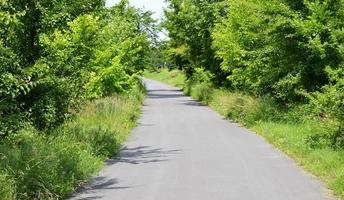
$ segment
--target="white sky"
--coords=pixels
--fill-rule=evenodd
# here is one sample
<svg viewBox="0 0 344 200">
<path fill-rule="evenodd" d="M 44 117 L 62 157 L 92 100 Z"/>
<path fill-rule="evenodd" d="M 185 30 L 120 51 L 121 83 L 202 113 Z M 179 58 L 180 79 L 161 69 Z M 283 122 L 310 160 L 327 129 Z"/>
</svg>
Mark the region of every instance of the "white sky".
<svg viewBox="0 0 344 200">
<path fill-rule="evenodd" d="M 156 19 L 160 19 L 163 15 L 163 8 L 166 7 L 166 4 L 164 0 L 130 0 L 130 4 L 136 7 L 151 11 L 155 13 L 153 16 Z M 121 0 L 107 0 L 107 6 L 111 6 L 119 2 Z"/>
</svg>

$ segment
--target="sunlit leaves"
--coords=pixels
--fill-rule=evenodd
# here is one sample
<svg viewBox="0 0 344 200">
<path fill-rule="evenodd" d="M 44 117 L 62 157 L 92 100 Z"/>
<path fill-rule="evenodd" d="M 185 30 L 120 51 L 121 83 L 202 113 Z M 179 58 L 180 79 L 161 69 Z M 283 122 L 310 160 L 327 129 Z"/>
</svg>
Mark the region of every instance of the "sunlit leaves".
<svg viewBox="0 0 344 200">
<path fill-rule="evenodd" d="M 146 58 L 150 43 L 148 30 L 154 30 L 154 21 L 150 17 L 150 13 L 141 11 L 131 6 L 125 1 L 110 9 L 106 8 L 104 0 L 79 0 L 75 1 L 59 0 L 13 1 L 1 0 L 0 7 L 0 131 L 6 132 L 17 129 L 25 116 L 25 120 L 33 123 L 37 128 L 43 130 L 53 128 L 60 125 L 73 113 L 77 110 L 81 102 L 90 98 L 97 98 L 119 92 L 128 92 L 136 83 L 137 73 L 145 67 Z M 10 128 L 5 123 L 14 124 Z"/>
</svg>

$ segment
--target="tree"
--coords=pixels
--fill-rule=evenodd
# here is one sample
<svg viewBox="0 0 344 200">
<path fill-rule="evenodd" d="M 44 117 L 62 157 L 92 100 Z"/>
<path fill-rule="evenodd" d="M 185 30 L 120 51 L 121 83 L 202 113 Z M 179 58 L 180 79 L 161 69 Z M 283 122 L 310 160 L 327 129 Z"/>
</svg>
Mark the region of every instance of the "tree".
<svg viewBox="0 0 344 200">
<path fill-rule="evenodd" d="M 219 84 L 223 83 L 225 77 L 221 70 L 219 70 L 219 60 L 214 56 L 215 52 L 212 48 L 212 39 L 211 34 L 217 20 L 217 16 L 223 14 L 224 6 L 223 1 L 219 0 L 206 1 L 200 0 L 195 1 L 191 0 L 182 1 L 180 0 L 169 0 L 169 6 L 165 13 L 167 19 L 164 26 L 168 30 L 170 39 L 170 50 L 168 51 L 168 55 L 173 58 L 177 65 L 181 65 L 189 77 L 193 74 L 196 68 L 204 68 L 216 75 L 214 81 Z"/>
<path fill-rule="evenodd" d="M 126 92 L 131 89 L 133 85 L 137 84 L 136 77 L 137 73 L 145 67 L 147 58 L 147 50 L 150 44 L 148 31 L 154 31 L 155 22 L 151 18 L 149 12 L 143 12 L 128 5 L 128 1 L 124 1 L 110 9 L 106 8 L 104 0 L 79 0 L 75 1 L 59 0 L 33 0 L 15 1 L 1 0 L 0 23 L 0 73 L 0 113 L 2 117 L 0 118 L 1 132 L 8 133 L 18 130 L 27 123 L 33 124 L 37 128 L 41 130 L 48 130 L 59 126 L 77 110 L 81 102 L 89 98 L 97 98 L 117 92 Z"/>
</svg>

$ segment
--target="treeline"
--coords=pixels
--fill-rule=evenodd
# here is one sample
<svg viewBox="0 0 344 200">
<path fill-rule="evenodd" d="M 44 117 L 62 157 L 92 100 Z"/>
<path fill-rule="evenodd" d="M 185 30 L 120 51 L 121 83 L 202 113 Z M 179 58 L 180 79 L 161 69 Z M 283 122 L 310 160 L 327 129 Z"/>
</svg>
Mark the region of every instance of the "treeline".
<svg viewBox="0 0 344 200">
<path fill-rule="evenodd" d="M 0 0 L 0 199 L 6 200 L 19 199 L 61 199 L 90 177 L 95 172 L 100 169 L 103 160 L 117 152 L 126 135 L 134 125 L 143 96 L 138 75 L 150 60 L 148 55 L 155 32 L 155 23 L 149 12 L 144 12 L 129 5 L 128 0 L 123 0 L 112 8 L 106 8 L 104 0 Z M 108 96 L 105 100 L 96 100 Z"/>
<path fill-rule="evenodd" d="M 1 0 L 0 21 L 0 119 L 0 131 L 3 136 L 7 135 L 17 130 L 27 123 L 32 124 L 41 131 L 61 125 L 78 107 L 83 100 L 97 98 L 117 92 L 126 92 L 137 83 L 136 74 L 144 68 L 147 51 L 149 45 L 148 30 L 152 28 L 153 22 L 150 17 L 149 13 L 145 13 L 128 6 L 126 0 L 110 9 L 106 8 L 103 0 L 70 1 L 62 0 L 17 1 Z"/>
<path fill-rule="evenodd" d="M 164 26 L 169 32 L 170 38 L 169 45 L 165 52 L 174 63 L 185 71 L 190 81 L 208 82 L 216 87 L 221 87 L 255 96 L 266 102 L 271 102 L 276 109 L 285 111 L 299 109 L 299 120 L 310 117 L 321 122 L 327 122 L 336 127 L 334 131 L 313 137 L 316 142 L 326 141 L 336 148 L 344 148 L 344 26 L 344 1 L 340 0 L 215 0 L 208 1 L 198 0 L 169 0 L 169 6 L 166 12 L 166 20 Z"/>
</svg>

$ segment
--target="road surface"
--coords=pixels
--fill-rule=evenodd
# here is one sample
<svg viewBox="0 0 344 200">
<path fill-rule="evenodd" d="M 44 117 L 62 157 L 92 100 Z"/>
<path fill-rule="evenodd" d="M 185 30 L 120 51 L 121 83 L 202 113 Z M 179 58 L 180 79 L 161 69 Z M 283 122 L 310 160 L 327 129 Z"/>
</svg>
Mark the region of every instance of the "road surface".
<svg viewBox="0 0 344 200">
<path fill-rule="evenodd" d="M 120 158 L 107 161 L 105 169 L 87 185 L 69 199 L 76 200 L 166 200 L 313 200 L 330 199 L 324 186 L 317 180 L 304 172 L 290 159 L 279 151 L 275 149 L 263 139 L 248 130 L 228 121 L 207 107 L 183 95 L 181 91 L 158 82 L 149 80 L 145 80 L 146 85 L 149 92 L 143 108 L 143 112 L 139 125 L 133 132 L 120 154 Z"/>
</svg>

